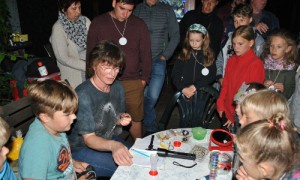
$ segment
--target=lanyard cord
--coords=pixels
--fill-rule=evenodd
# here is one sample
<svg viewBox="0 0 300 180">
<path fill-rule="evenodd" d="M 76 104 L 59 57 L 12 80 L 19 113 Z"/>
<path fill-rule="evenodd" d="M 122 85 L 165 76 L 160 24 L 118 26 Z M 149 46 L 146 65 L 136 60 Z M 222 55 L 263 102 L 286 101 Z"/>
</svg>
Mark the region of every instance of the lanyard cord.
<svg viewBox="0 0 300 180">
<path fill-rule="evenodd" d="M 195 60 L 194 66 L 193 79 L 193 83 L 195 83 L 195 76 L 196 66 L 196 62 Z"/>
<path fill-rule="evenodd" d="M 123 32 L 121 33 L 114 20 L 113 21 L 112 12 L 111 15 L 110 15 L 113 23 L 115 27 L 121 36 L 124 37 L 125 32 L 127 23 L 127 19 L 129 18 L 126 18 L 125 24 L 123 30 Z"/>
<path fill-rule="evenodd" d="M 197 165 L 196 161 L 194 164 L 190 166 L 186 166 L 181 164 L 176 161 L 173 161 L 173 165 L 174 165 L 186 168 L 192 168 Z"/>
<path fill-rule="evenodd" d="M 275 84 L 276 81 L 278 77 L 281 72 L 281 70 L 278 70 L 278 72 L 273 82 Z M 269 80 L 271 80 L 270 73 L 270 69 L 268 69 L 268 72 Z"/>
<path fill-rule="evenodd" d="M 203 64 L 201 63 L 200 62 L 196 57 L 195 53 L 193 51 L 192 54 L 197 63 L 201 65 L 205 68 L 207 67 Z"/>
</svg>

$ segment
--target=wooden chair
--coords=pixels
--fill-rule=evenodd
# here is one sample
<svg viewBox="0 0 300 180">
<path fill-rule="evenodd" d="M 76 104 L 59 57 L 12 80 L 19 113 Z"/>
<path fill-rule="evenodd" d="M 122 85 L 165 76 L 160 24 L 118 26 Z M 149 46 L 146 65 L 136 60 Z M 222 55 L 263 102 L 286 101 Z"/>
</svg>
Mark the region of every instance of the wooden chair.
<svg viewBox="0 0 300 180">
<path fill-rule="evenodd" d="M 199 89 L 195 95 L 191 99 L 187 99 L 181 92 L 175 92 L 172 98 L 167 105 L 163 113 L 161 118 L 158 123 L 159 130 L 166 130 L 171 116 L 174 109 L 177 105 L 179 111 L 180 119 L 184 119 L 188 124 L 180 124 L 180 127 L 192 127 L 201 126 L 207 128 L 217 113 L 216 108 L 216 101 L 219 95 L 219 93 L 215 88 L 211 87 L 204 87 Z"/>
<path fill-rule="evenodd" d="M 16 136 L 16 131 L 20 129 L 23 135 L 24 136 L 28 130 L 29 126 L 33 121 L 35 117 L 34 112 L 33 114 L 29 99 L 28 97 L 24 97 L 19 100 L 10 102 L 9 104 L 2 106 L 0 106 L 0 116 L 5 119 L 12 129 L 12 136 Z"/>
</svg>

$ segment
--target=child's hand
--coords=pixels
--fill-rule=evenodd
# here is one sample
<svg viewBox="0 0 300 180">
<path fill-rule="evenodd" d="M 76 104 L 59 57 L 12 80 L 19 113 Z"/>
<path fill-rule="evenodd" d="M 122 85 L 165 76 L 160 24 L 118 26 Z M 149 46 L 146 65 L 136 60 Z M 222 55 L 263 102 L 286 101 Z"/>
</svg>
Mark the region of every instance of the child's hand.
<svg viewBox="0 0 300 180">
<path fill-rule="evenodd" d="M 228 119 L 224 125 L 222 126 L 226 126 L 229 130 L 229 128 L 234 126 L 234 123 L 233 123 Z"/>
<path fill-rule="evenodd" d="M 86 168 L 89 164 L 84 162 L 73 160 L 75 159 L 72 159 L 74 168 L 77 173 L 80 173 L 86 170 Z"/>
<path fill-rule="evenodd" d="M 191 92 L 195 94 L 196 90 L 196 87 L 194 85 L 190 85 L 189 88 Z"/>
<path fill-rule="evenodd" d="M 225 111 L 218 111 L 219 117 L 222 118 L 223 112 Z"/>
<path fill-rule="evenodd" d="M 270 80 L 266 80 L 264 83 L 264 87 L 265 85 L 268 89 L 269 87 L 270 86 L 274 84 L 274 82 Z"/>
<path fill-rule="evenodd" d="M 127 126 L 129 123 L 130 125 L 130 123 L 132 119 L 130 115 L 131 114 L 125 113 L 121 113 L 120 115 L 120 119 L 119 119 L 117 124 L 124 126 Z"/>
<path fill-rule="evenodd" d="M 243 166 L 240 166 L 240 167 L 237 172 L 236 178 L 239 180 L 255 180 L 255 179 L 249 176 L 248 175 L 245 170 Z"/>
<path fill-rule="evenodd" d="M 283 83 L 275 83 L 274 86 L 277 91 L 284 92 L 284 87 Z"/>
<path fill-rule="evenodd" d="M 221 87 L 224 79 L 225 78 L 220 78 L 218 81 L 220 83 Z"/>
<path fill-rule="evenodd" d="M 195 94 L 196 90 L 195 86 L 194 85 L 190 85 L 192 86 L 187 87 L 182 90 L 182 93 L 188 98 L 190 98 Z"/>
</svg>

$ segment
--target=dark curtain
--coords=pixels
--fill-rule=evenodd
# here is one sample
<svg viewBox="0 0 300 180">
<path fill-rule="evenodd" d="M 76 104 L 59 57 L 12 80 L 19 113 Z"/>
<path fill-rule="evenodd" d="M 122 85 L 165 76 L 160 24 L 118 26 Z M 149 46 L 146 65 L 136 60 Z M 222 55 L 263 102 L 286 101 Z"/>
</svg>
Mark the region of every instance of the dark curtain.
<svg viewBox="0 0 300 180">
<path fill-rule="evenodd" d="M 47 56 L 46 52 L 43 47 L 44 44 L 49 43 L 49 38 L 51 34 L 53 24 L 54 24 L 57 19 L 58 13 L 57 0 L 17 0 L 19 12 L 21 27 L 23 34 L 29 34 L 29 39 L 32 43 L 32 47 L 26 49 L 27 53 L 42 57 Z M 91 20 L 97 15 L 105 12 L 112 9 L 111 5 L 113 0 L 81 0 L 82 6 L 82 14 L 86 16 Z"/>
<path fill-rule="evenodd" d="M 46 56 L 46 52 L 43 48 L 43 45 L 49 42 L 49 38 L 51 34 L 52 26 L 57 19 L 58 10 L 57 7 L 57 0 L 17 0 L 20 18 L 22 33 L 29 35 L 29 40 L 33 43 L 32 47 L 27 49 L 27 53 L 33 54 L 37 56 Z M 276 14 L 280 21 L 281 27 L 285 28 L 294 33 L 299 33 L 300 29 L 300 0 L 268 0 L 268 3 L 266 9 Z M 82 14 L 86 16 L 92 20 L 96 15 L 101 14 L 108 11 L 112 9 L 111 4 L 113 0 L 82 0 Z M 201 0 L 196 0 L 196 6 L 200 4 Z M 138 0 L 135 2 L 142 2 L 142 0 Z M 220 0 L 221 2 L 228 0 Z"/>
<path fill-rule="evenodd" d="M 284 28 L 297 35 L 300 31 L 300 1 L 298 0 L 268 0 L 268 5 L 267 3 L 266 9 L 272 12 L 279 18 L 280 24 L 281 27 Z"/>
<path fill-rule="evenodd" d="M 29 34 L 29 39 L 32 43 L 32 47 L 25 49 L 27 53 L 36 55 L 37 56 L 46 56 L 46 53 L 43 47 L 44 44 L 49 42 L 49 38 L 51 34 L 52 26 L 57 19 L 57 5 L 55 0 L 17 0 L 19 12 L 21 27 L 23 34 Z"/>
</svg>

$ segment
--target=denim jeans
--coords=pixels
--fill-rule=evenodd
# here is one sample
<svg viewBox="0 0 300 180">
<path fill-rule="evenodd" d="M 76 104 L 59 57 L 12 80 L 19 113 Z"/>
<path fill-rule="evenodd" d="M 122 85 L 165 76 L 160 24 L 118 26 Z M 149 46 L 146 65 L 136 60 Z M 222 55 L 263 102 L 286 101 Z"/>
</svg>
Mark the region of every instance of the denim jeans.
<svg viewBox="0 0 300 180">
<path fill-rule="evenodd" d="M 157 131 L 156 117 L 155 106 L 159 97 L 162 88 L 164 83 L 166 70 L 166 61 L 162 60 L 158 57 L 153 59 L 151 77 L 148 87 L 147 85 L 144 92 L 144 127 L 146 131 L 155 132 Z"/>
<path fill-rule="evenodd" d="M 91 165 L 95 168 L 96 175 L 98 176 L 111 177 L 117 168 L 118 167 L 115 163 L 113 159 L 112 154 L 110 151 L 97 151 L 86 147 L 81 150 L 77 152 L 72 153 L 72 158 L 78 161 L 86 162 L 87 163 Z M 129 150 L 130 146 L 127 142 L 120 138 L 116 136 L 113 136 L 113 140 L 120 142 L 125 145 Z"/>
</svg>

